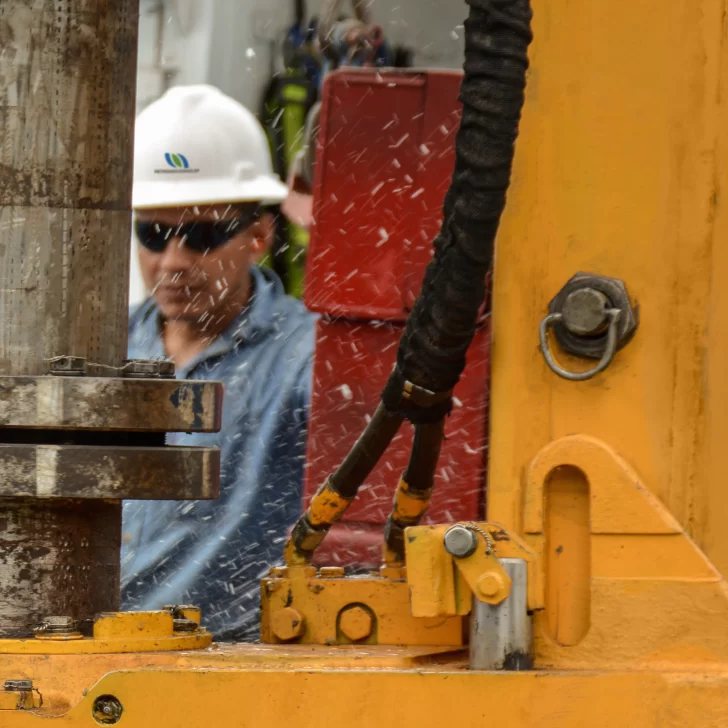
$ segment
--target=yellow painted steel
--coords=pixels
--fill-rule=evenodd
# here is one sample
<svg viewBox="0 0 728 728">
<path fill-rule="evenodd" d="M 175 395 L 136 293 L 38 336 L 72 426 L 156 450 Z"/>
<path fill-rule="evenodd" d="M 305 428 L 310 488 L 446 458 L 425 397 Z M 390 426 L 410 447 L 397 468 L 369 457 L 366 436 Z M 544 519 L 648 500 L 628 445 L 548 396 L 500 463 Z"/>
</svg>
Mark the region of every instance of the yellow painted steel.
<svg viewBox="0 0 728 728">
<path fill-rule="evenodd" d="M 527 99 L 517 150 L 514 178 L 497 246 L 493 304 L 492 396 L 488 517 L 519 533 L 522 529 L 523 474 L 529 461 L 550 442 L 577 432 L 595 436 L 618 452 L 724 575 L 728 573 L 728 531 L 724 523 L 728 507 L 728 459 L 724 456 L 728 422 L 728 219 L 724 198 L 728 183 L 728 66 L 724 0 L 621 1 L 536 0 Z M 548 370 L 538 349 L 538 327 L 550 300 L 577 270 L 622 278 L 640 309 L 640 325 L 635 337 L 604 374 L 584 383 L 564 381 Z M 591 367 L 594 362 L 579 362 L 557 349 L 555 353 L 574 369 Z"/>
<path fill-rule="evenodd" d="M 30 710 L 41 707 L 40 702 L 37 698 L 37 694 L 31 690 L 13 691 L 9 691 L 0 689 L 0 711 L 13 710 Z M 3 718 L 0 715 L 0 724 Z"/>
<path fill-rule="evenodd" d="M 394 498 L 393 505 L 393 519 L 399 523 L 417 523 L 429 506 L 431 495 L 431 490 L 424 494 L 412 494 L 409 489 L 409 485 L 404 479 L 400 479 Z"/>
<path fill-rule="evenodd" d="M 107 613 L 98 616 L 93 624 L 93 637 L 65 639 L 60 635 L 55 635 L 56 639 L 0 639 L 0 655 L 24 654 L 41 655 L 59 655 L 189 650 L 207 647 L 212 643 L 212 634 L 203 628 L 188 632 L 175 632 L 172 612 L 161 611 Z M 185 606 L 182 611 L 190 620 L 199 622 L 201 610 Z"/>
<path fill-rule="evenodd" d="M 329 525 L 336 522 L 341 518 L 351 502 L 351 498 L 345 498 L 332 489 L 330 481 L 327 479 L 314 496 L 309 507 L 309 517 L 311 524 L 315 527 L 323 525 Z"/>
<path fill-rule="evenodd" d="M 462 664 L 444 668 L 436 662 L 408 668 L 373 669 L 370 662 L 345 670 L 316 668 L 296 669 L 276 664 L 263 668 L 239 655 L 237 663 L 224 667 L 214 665 L 119 672 L 102 677 L 68 712 L 50 721 L 39 712 L 11 711 L 0 713 L 3 728 L 98 728 L 91 715 L 93 700 L 102 695 L 115 695 L 125 710 L 118 725 L 127 728 L 187 728 L 191 726 L 234 728 L 263 726 L 313 728 L 330 723 L 355 728 L 410 725 L 447 726 L 463 722 L 472 725 L 525 726 L 536 728 L 682 728 L 686 725 L 718 728 L 728 724 L 728 676 L 717 673 L 696 674 L 644 672 L 605 672 L 601 674 L 569 672 L 480 673 L 467 671 Z"/>
<path fill-rule="evenodd" d="M 500 603 L 507 595 L 510 588 L 510 580 L 498 560 L 502 558 L 520 558 L 528 563 L 528 607 L 532 610 L 543 607 L 542 589 L 539 566 L 536 562 L 536 554 L 520 539 L 508 533 L 498 524 L 472 524 L 488 534 L 493 547 L 493 554 L 488 554 L 482 539 L 476 552 L 465 558 L 455 559 L 444 549 L 444 537 L 450 526 L 424 526 L 412 527 L 406 530 L 407 579 L 410 593 L 410 608 L 413 615 L 420 617 L 430 617 L 450 615 L 467 615 L 471 612 L 473 592 L 478 593 L 480 599 L 495 604 Z M 484 578 L 497 581 L 501 586 L 492 593 L 485 593 L 480 580 Z"/>
<path fill-rule="evenodd" d="M 261 596 L 261 641 L 265 643 L 279 643 L 294 640 L 303 644 L 325 645 L 348 644 L 362 639 L 368 645 L 426 645 L 461 646 L 464 642 L 463 623 L 457 612 L 421 617 L 413 616 L 410 607 L 410 592 L 408 582 L 402 578 L 402 570 L 392 569 L 395 579 L 373 574 L 367 578 L 349 578 L 322 576 L 312 566 L 291 566 L 273 570 L 271 575 L 262 581 Z M 357 637 L 353 640 L 347 632 L 346 623 L 342 629 L 342 617 L 354 607 L 363 608 L 373 619 L 366 638 Z"/>
</svg>

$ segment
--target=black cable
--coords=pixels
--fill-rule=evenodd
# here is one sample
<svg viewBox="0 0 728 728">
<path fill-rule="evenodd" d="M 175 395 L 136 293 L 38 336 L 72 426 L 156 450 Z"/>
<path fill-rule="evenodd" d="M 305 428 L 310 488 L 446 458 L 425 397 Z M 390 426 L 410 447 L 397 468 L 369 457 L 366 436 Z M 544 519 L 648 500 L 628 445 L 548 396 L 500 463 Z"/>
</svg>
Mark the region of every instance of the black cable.
<svg viewBox="0 0 728 728">
<path fill-rule="evenodd" d="M 479 310 L 485 298 L 485 276 L 492 263 L 494 242 L 509 183 L 515 143 L 524 96 L 531 14 L 529 0 L 467 0 L 471 13 L 465 24 L 465 71 L 460 96 L 463 107 L 462 121 L 456 142 L 456 163 L 451 185 L 444 201 L 442 229 L 434 241 L 434 256 L 426 272 L 421 292 L 408 319 L 398 350 L 397 368 L 383 394 L 383 402 L 391 411 L 403 411 L 400 381 L 408 381 L 431 392 L 446 392 L 456 385 L 465 366 L 467 350 L 475 333 Z"/>
<path fill-rule="evenodd" d="M 404 532 L 407 527 L 418 525 L 428 508 L 434 487 L 434 478 L 444 437 L 445 419 L 443 416 L 439 421 L 415 425 L 415 435 L 409 462 L 402 479 L 406 485 L 407 497 L 416 501 L 418 514 L 412 516 L 412 510 L 408 516 L 398 515 L 398 502 L 402 495 L 400 491 L 403 484 L 399 485 L 395 500 L 395 505 L 386 522 L 384 532 L 386 542 L 390 550 L 395 554 L 398 561 L 403 561 L 405 554 Z"/>
<path fill-rule="evenodd" d="M 403 421 L 402 417 L 389 412 L 383 405 L 379 405 L 373 417 L 343 462 L 329 480 L 335 491 L 345 498 L 352 498 L 376 465 L 400 427 Z"/>
<path fill-rule="evenodd" d="M 417 425 L 415 429 L 415 435 L 409 462 L 402 478 L 409 484 L 409 492 L 414 495 L 418 494 L 425 495 L 433 489 L 435 473 L 444 435 L 445 421 L 442 417 L 438 422 Z"/>
</svg>

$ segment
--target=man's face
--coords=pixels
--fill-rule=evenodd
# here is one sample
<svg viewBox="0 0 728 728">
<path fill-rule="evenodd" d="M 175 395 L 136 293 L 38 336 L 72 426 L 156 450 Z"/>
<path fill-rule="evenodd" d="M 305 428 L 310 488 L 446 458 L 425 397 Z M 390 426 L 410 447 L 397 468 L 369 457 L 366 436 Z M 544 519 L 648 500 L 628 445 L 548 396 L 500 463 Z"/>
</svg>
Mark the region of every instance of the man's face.
<svg viewBox="0 0 728 728">
<path fill-rule="evenodd" d="M 240 212 L 239 205 L 215 205 L 185 208 L 170 208 L 137 211 L 134 223 L 151 225 L 151 235 L 157 237 L 155 249 L 148 249 L 140 239 L 139 253 L 140 267 L 145 284 L 152 293 L 165 319 L 213 323 L 216 316 L 236 303 L 241 304 L 247 300 L 249 281 L 249 266 L 263 251 L 272 233 L 272 221 L 268 215 L 255 221 Z M 212 249 L 193 249 L 192 237 L 204 231 L 203 225 L 215 225 L 213 238 L 232 230 L 235 234 L 223 244 Z M 176 229 L 191 223 L 198 224 L 188 237 L 186 228 Z M 163 242 L 158 241 L 161 230 Z"/>
</svg>

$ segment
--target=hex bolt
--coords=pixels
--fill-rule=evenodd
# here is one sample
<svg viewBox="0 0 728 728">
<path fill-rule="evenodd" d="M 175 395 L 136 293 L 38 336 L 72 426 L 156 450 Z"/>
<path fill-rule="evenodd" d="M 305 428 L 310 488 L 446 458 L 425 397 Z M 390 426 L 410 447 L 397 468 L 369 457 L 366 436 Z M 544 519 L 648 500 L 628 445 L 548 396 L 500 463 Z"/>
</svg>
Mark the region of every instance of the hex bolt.
<svg viewBox="0 0 728 728">
<path fill-rule="evenodd" d="M 173 621 L 173 631 L 181 633 L 189 633 L 197 631 L 199 627 L 198 623 L 190 619 L 184 618 L 174 618 Z"/>
<path fill-rule="evenodd" d="M 173 362 L 165 360 L 149 360 L 135 359 L 126 361 L 123 368 L 123 376 L 129 378 L 174 378 L 175 374 L 175 367 Z"/>
<path fill-rule="evenodd" d="M 319 577 L 327 579 L 342 578 L 345 576 L 345 569 L 342 567 L 329 566 L 327 567 L 321 567 L 319 571 Z"/>
<path fill-rule="evenodd" d="M 95 699 L 92 708 L 92 716 L 97 723 L 104 725 L 111 725 L 117 723 L 121 718 L 123 711 L 123 707 L 120 701 L 114 695 L 101 695 Z"/>
<path fill-rule="evenodd" d="M 36 628 L 36 632 L 40 634 L 47 634 L 66 635 L 75 634 L 77 631 L 76 621 L 70 616 L 46 616 L 42 617 L 41 624 Z"/>
<path fill-rule="evenodd" d="M 563 323 L 570 332 L 577 336 L 592 336 L 602 333 L 605 329 L 608 322 L 608 311 L 610 303 L 606 296 L 595 288 L 585 287 L 572 291 L 567 297 L 562 308 Z"/>
<path fill-rule="evenodd" d="M 291 607 L 285 607 L 274 612 L 271 618 L 271 623 L 272 631 L 279 640 L 286 642 L 294 640 L 299 638 L 303 635 L 305 627 L 305 620 L 299 611 Z"/>
<path fill-rule="evenodd" d="M 16 679 L 12 680 L 6 680 L 4 683 L 4 687 L 5 691 L 12 692 L 28 691 L 33 689 L 33 681 L 28 679 Z"/>
<path fill-rule="evenodd" d="M 491 602 L 504 591 L 506 585 L 501 575 L 496 572 L 490 571 L 484 573 L 477 582 L 476 589 L 478 598 L 486 601 Z"/>
<path fill-rule="evenodd" d="M 373 627 L 373 619 L 371 614 L 361 606 L 354 605 L 354 606 L 345 607 L 340 613 L 339 624 L 341 631 L 350 641 L 355 642 L 365 639 L 371 635 Z"/>
<path fill-rule="evenodd" d="M 588 359 L 603 360 L 605 353 L 614 310 L 620 312 L 616 327 L 618 352 L 631 340 L 638 326 L 638 307 L 633 305 L 624 282 L 618 279 L 584 272 L 579 272 L 572 276 L 550 302 L 548 307 L 549 315 L 558 316 L 558 321 L 553 322 L 553 331 L 560 346 L 566 353 Z"/>
<path fill-rule="evenodd" d="M 444 546 L 446 551 L 453 556 L 457 558 L 464 558 L 473 554 L 477 548 L 478 542 L 478 536 L 474 531 L 463 526 L 455 525 L 446 532 L 444 538 Z"/>
<path fill-rule="evenodd" d="M 49 371 L 52 376 L 83 376 L 86 369 L 86 359 L 82 357 L 68 356 L 59 356 L 48 359 Z"/>
</svg>

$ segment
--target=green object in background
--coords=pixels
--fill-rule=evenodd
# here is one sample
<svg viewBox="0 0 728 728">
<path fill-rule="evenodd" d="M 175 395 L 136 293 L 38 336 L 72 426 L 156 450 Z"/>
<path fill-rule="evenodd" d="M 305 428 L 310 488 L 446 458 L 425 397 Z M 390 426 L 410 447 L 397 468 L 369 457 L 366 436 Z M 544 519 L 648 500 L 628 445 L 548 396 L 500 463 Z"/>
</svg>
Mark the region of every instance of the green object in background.
<svg viewBox="0 0 728 728">
<path fill-rule="evenodd" d="M 262 122 L 268 136 L 275 169 L 281 179 L 286 180 L 291 166 L 303 143 L 307 114 L 317 97 L 317 90 L 312 81 L 293 69 L 289 69 L 284 75 L 272 78 L 265 93 L 262 111 Z M 279 212 L 277 223 L 276 239 L 271 254 L 264 259 L 263 264 L 272 267 L 281 278 L 287 293 L 298 298 L 302 297 L 306 254 L 309 238 L 307 230 L 288 221 Z"/>
</svg>

